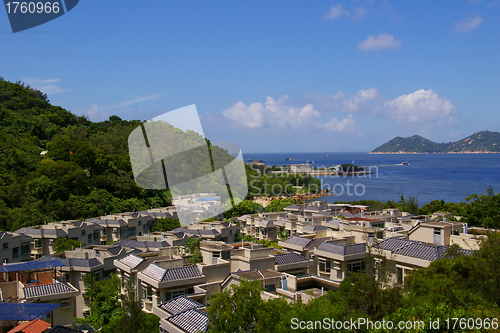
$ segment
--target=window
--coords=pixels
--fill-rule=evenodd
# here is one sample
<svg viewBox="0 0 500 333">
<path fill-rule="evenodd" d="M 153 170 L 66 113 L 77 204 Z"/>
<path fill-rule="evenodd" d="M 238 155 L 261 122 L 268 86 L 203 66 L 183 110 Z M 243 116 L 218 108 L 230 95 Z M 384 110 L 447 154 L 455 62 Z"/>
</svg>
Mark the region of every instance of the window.
<svg viewBox="0 0 500 333">
<path fill-rule="evenodd" d="M 439 228 L 434 228 L 434 235 L 436 236 L 440 236 L 441 234 L 441 229 Z"/>
<path fill-rule="evenodd" d="M 106 229 L 101 229 L 100 231 L 101 237 L 104 236 L 106 236 Z"/>
<path fill-rule="evenodd" d="M 331 262 L 330 260 L 320 259 L 319 262 L 319 269 L 321 272 L 325 272 L 330 273 L 331 271 Z"/>
<path fill-rule="evenodd" d="M 226 259 L 226 260 L 230 259 L 230 251 L 223 251 L 221 254 L 222 259 Z"/>
<path fill-rule="evenodd" d="M 88 243 L 91 244 L 93 243 L 93 236 L 94 235 L 90 234 L 88 236 Z"/>
<path fill-rule="evenodd" d="M 220 258 L 221 254 L 220 252 L 213 252 L 213 258 Z"/>
<path fill-rule="evenodd" d="M 403 268 L 397 267 L 397 282 L 399 283 L 403 283 Z"/>
<path fill-rule="evenodd" d="M 136 235 L 136 229 L 135 227 L 133 228 L 128 228 L 127 232 L 127 236 L 130 237 L 132 237 Z"/>
<path fill-rule="evenodd" d="M 267 285 L 265 286 L 265 290 L 269 292 L 274 292 L 276 291 L 275 284 L 271 284 L 273 285 Z"/>
<path fill-rule="evenodd" d="M 42 244 L 41 246 L 41 240 L 39 239 L 35 239 L 34 243 L 34 247 L 37 248 L 41 248 Z"/>
<path fill-rule="evenodd" d="M 22 254 L 27 254 L 31 252 L 31 244 L 29 243 L 25 244 L 23 244 L 22 247 Z"/>
<path fill-rule="evenodd" d="M 142 223 L 142 221 L 140 221 L 139 220 L 138 225 L 141 225 Z"/>
<path fill-rule="evenodd" d="M 352 263 L 349 263 L 347 266 L 348 270 L 351 272 L 356 272 L 360 271 L 364 269 L 364 263 L 362 262 L 356 262 Z"/>
<path fill-rule="evenodd" d="M 40 254 L 35 254 L 35 260 L 37 260 L 41 258 L 43 256 Z"/>
<path fill-rule="evenodd" d="M 84 235 L 86 235 L 86 230 L 82 230 L 81 233 L 82 237 Z"/>
<path fill-rule="evenodd" d="M 70 274 L 68 273 L 64 273 L 63 276 L 63 282 L 68 283 L 70 282 Z"/>
<path fill-rule="evenodd" d="M 231 236 L 233 231 L 231 230 L 230 230 L 230 234 Z"/>
<path fill-rule="evenodd" d="M 375 234 L 373 232 L 369 232 L 368 235 L 368 242 L 374 242 L 375 240 Z"/>
<path fill-rule="evenodd" d="M 121 236 L 127 236 L 127 231 L 128 231 L 127 229 L 129 228 L 121 228 L 120 230 Z"/>
<path fill-rule="evenodd" d="M 9 244 L 7 243 L 3 243 L 3 249 L 8 249 L 9 248 Z"/>
<path fill-rule="evenodd" d="M 263 228 L 262 229 L 261 231 L 262 235 L 267 235 L 267 229 Z"/>
<path fill-rule="evenodd" d="M 71 301 L 62 301 L 61 303 L 61 307 L 64 308 L 66 308 L 70 307 L 71 303 L 70 305 Z"/>
<path fill-rule="evenodd" d="M 19 258 L 19 248 L 17 247 L 13 248 L 12 249 L 12 255 L 13 259 L 15 259 Z"/>
</svg>

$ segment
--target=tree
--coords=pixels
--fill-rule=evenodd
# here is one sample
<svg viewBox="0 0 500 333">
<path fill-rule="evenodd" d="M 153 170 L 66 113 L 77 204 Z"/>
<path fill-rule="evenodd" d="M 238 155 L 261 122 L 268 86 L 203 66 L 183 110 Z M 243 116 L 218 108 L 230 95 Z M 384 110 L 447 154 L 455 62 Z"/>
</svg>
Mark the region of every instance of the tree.
<svg viewBox="0 0 500 333">
<path fill-rule="evenodd" d="M 254 213 L 263 211 L 263 207 L 260 205 L 251 201 L 252 200 L 244 200 L 238 204 L 234 207 L 224 212 L 224 218 L 238 217 L 247 214 L 254 214 Z"/>
<path fill-rule="evenodd" d="M 54 246 L 54 250 L 56 253 L 65 251 L 69 251 L 77 248 L 84 245 L 85 244 L 77 240 L 69 239 L 65 238 L 60 238 L 55 241 Z"/>
<path fill-rule="evenodd" d="M 177 228 L 181 227 L 181 225 L 179 219 L 171 217 L 165 217 L 167 218 L 158 219 L 155 226 L 153 226 L 152 230 L 155 231 L 170 231 Z"/>
<path fill-rule="evenodd" d="M 193 265 L 204 260 L 203 259 L 200 249 L 200 239 L 196 238 L 189 238 L 187 242 L 182 245 L 182 249 L 185 255 L 186 254 L 190 254 L 189 262 Z"/>
<path fill-rule="evenodd" d="M 136 289 L 133 280 L 130 278 L 124 286 L 125 294 L 120 296 L 121 302 L 121 316 L 113 318 L 113 321 L 102 331 L 105 333 L 120 333 L 124 332 L 145 333 L 154 333 L 158 332 L 159 318 L 152 314 L 146 314 L 142 309 L 141 301 L 138 299 Z"/>
<path fill-rule="evenodd" d="M 109 324 L 112 319 L 120 316 L 121 312 L 119 302 L 118 302 L 120 290 L 120 279 L 115 275 L 111 275 L 110 278 L 97 281 L 93 278 L 92 274 L 88 273 L 84 276 L 85 293 L 90 299 L 90 315 L 84 319 L 91 324 L 96 329 L 100 329 Z"/>
<path fill-rule="evenodd" d="M 281 212 L 288 206 L 296 204 L 300 202 L 299 200 L 291 199 L 277 199 L 272 201 L 269 205 L 265 207 L 266 212 Z"/>
</svg>

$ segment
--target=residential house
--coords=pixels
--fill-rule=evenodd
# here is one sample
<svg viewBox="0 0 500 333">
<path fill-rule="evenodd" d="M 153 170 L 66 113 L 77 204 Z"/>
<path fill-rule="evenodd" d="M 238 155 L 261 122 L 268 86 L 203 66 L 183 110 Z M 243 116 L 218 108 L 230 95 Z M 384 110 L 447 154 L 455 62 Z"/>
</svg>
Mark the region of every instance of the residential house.
<svg viewBox="0 0 500 333">
<path fill-rule="evenodd" d="M 1 249 L 0 256 L 1 263 L 12 263 L 26 261 L 31 260 L 31 246 L 32 238 L 23 234 L 18 233 L 1 231 L 0 234 L 0 241 L 2 245 Z"/>
</svg>

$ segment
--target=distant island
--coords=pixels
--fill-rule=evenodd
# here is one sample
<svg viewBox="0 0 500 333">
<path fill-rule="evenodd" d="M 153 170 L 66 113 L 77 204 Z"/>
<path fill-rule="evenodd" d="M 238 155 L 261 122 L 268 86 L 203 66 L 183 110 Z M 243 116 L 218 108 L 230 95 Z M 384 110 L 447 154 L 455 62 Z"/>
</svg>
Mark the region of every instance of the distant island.
<svg viewBox="0 0 500 333">
<path fill-rule="evenodd" d="M 500 132 L 480 131 L 457 142 L 441 143 L 437 143 L 429 140 L 421 136 L 416 135 L 406 138 L 396 137 L 384 144 L 374 149 L 370 154 L 404 154 L 427 153 L 500 153 Z"/>
</svg>

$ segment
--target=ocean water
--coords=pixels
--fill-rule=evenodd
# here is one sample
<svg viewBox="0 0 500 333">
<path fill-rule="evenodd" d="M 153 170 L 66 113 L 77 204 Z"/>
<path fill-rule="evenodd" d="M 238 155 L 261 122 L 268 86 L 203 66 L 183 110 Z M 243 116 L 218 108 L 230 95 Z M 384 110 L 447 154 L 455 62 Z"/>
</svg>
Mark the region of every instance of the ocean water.
<svg viewBox="0 0 500 333">
<path fill-rule="evenodd" d="M 341 201 L 368 200 L 375 200 L 386 201 L 391 199 L 399 201 L 401 194 L 407 198 L 411 195 L 417 197 L 420 205 L 426 204 L 433 200 L 439 200 L 443 199 L 447 202 L 461 202 L 472 194 L 486 193 L 487 187 L 491 185 L 497 194 L 500 189 L 500 154 L 401 154 L 327 153 L 262 153 L 244 154 L 245 163 L 249 158 L 255 161 L 261 159 L 267 165 L 281 165 L 311 163 L 316 167 L 336 165 L 344 163 L 351 163 L 367 167 L 374 174 L 361 176 L 324 176 L 316 177 L 321 180 L 323 188 L 329 187 L 336 195 L 323 198 L 328 202 Z M 410 165 L 401 165 L 406 160 Z M 285 160 L 290 157 L 292 161 Z"/>
</svg>

